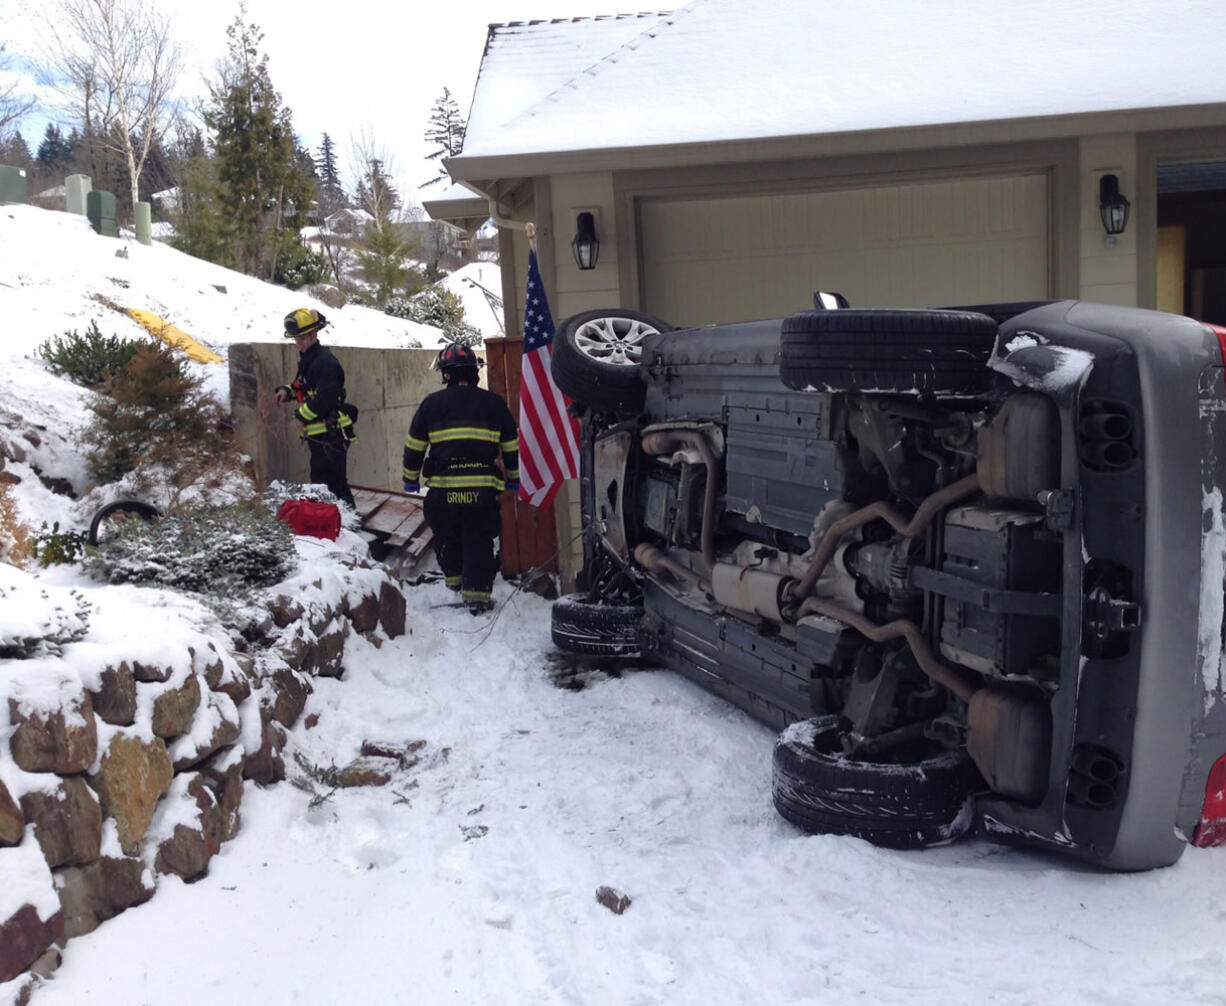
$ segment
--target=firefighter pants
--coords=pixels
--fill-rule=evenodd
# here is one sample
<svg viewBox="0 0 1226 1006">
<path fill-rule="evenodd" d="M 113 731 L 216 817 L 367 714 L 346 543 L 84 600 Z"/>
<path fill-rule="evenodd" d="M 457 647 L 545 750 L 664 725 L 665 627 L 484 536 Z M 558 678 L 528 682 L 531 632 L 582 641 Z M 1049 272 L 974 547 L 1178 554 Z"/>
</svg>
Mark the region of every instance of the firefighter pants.
<svg viewBox="0 0 1226 1006">
<path fill-rule="evenodd" d="M 427 493 L 423 508 L 426 521 L 433 533 L 433 544 L 438 562 L 448 586 L 461 592 L 463 600 L 472 605 L 489 603 L 497 565 L 493 544 L 501 529 L 501 513 L 494 489 L 458 490 L 431 488 Z"/>
<path fill-rule="evenodd" d="M 347 443 L 339 433 L 329 433 L 325 436 L 308 438 L 310 457 L 310 479 L 313 484 L 324 484 L 339 499 L 354 508 L 355 504 L 347 479 Z"/>
</svg>

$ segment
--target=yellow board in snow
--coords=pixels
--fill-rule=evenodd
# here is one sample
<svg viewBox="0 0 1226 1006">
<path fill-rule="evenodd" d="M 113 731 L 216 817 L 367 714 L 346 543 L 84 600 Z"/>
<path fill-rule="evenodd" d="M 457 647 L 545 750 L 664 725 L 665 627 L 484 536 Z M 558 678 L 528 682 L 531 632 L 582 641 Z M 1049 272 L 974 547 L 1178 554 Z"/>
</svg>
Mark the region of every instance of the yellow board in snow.
<svg viewBox="0 0 1226 1006">
<path fill-rule="evenodd" d="M 128 309 L 128 313 L 153 335 L 170 345 L 181 350 L 192 359 L 205 363 L 219 363 L 224 362 L 222 358 L 179 329 L 153 313 L 138 309 Z"/>
</svg>

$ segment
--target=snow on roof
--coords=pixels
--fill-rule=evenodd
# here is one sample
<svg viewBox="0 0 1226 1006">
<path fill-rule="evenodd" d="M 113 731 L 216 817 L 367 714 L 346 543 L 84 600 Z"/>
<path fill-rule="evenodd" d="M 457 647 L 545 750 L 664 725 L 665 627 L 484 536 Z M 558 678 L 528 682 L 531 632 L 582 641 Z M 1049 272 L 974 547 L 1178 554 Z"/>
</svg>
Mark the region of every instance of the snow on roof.
<svg viewBox="0 0 1226 1006">
<path fill-rule="evenodd" d="M 424 204 L 439 204 L 451 202 L 463 202 L 475 199 L 485 200 L 485 197 L 465 184 L 457 182 L 440 191 L 436 194 L 428 196 L 422 200 Z"/>
<path fill-rule="evenodd" d="M 817 134 L 1225 102 L 1226 82 L 1218 74 L 1189 71 L 1217 64 L 1226 27 L 1226 5 L 1219 0 L 1186 0 L 1175 10 L 1144 0 L 1010 0 L 971 5 L 964 0 L 758 0 L 695 0 L 676 14 L 491 26 L 468 125 L 463 159 L 476 157 Z"/>
<path fill-rule="evenodd" d="M 560 88 L 574 86 L 575 79 L 613 52 L 666 22 L 667 14 L 633 14 L 491 25 L 479 73 L 465 136 L 464 154 L 491 152 L 484 147 L 498 143 L 498 129 Z"/>
</svg>

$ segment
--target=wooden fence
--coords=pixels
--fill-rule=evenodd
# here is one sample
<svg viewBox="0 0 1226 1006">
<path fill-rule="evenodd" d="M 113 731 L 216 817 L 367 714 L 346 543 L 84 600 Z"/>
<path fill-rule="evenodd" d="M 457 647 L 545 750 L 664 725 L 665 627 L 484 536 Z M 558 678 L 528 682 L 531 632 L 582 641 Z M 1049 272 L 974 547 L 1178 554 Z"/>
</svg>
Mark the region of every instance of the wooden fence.
<svg viewBox="0 0 1226 1006">
<path fill-rule="evenodd" d="M 549 572 L 557 573 L 557 539 L 553 504 L 538 509 L 505 493 L 502 500 L 501 571 L 507 577 L 537 567 Z M 518 417 L 521 379 L 522 334 L 485 340 L 488 387 L 506 399 L 513 416 Z"/>
</svg>

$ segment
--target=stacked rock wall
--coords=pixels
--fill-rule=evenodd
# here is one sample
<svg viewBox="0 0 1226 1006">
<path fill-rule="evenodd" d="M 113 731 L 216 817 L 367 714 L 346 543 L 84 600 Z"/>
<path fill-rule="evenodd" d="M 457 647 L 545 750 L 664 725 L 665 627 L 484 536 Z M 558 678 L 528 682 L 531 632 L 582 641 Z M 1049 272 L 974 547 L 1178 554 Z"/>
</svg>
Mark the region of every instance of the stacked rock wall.
<svg viewBox="0 0 1226 1006">
<path fill-rule="evenodd" d="M 50 652 L 30 651 L 0 662 L 8 702 L 0 704 L 0 877 L 15 879 L 0 907 L 0 984 L 25 972 L 53 970 L 65 941 L 152 897 L 160 875 L 174 874 L 189 881 L 202 876 L 222 843 L 238 834 L 245 783 L 270 784 L 286 777 L 281 752 L 319 676 L 342 676 L 346 642 L 357 634 L 378 645 L 405 632 L 405 599 L 386 568 L 352 557 L 326 567 L 328 580 L 294 581 L 237 625 L 196 627 L 183 615 L 204 609 L 184 606 L 150 627 L 152 638 L 130 639 L 127 658 L 114 659 L 126 644 L 105 638 L 105 611 L 95 610 L 90 629 Z"/>
</svg>

